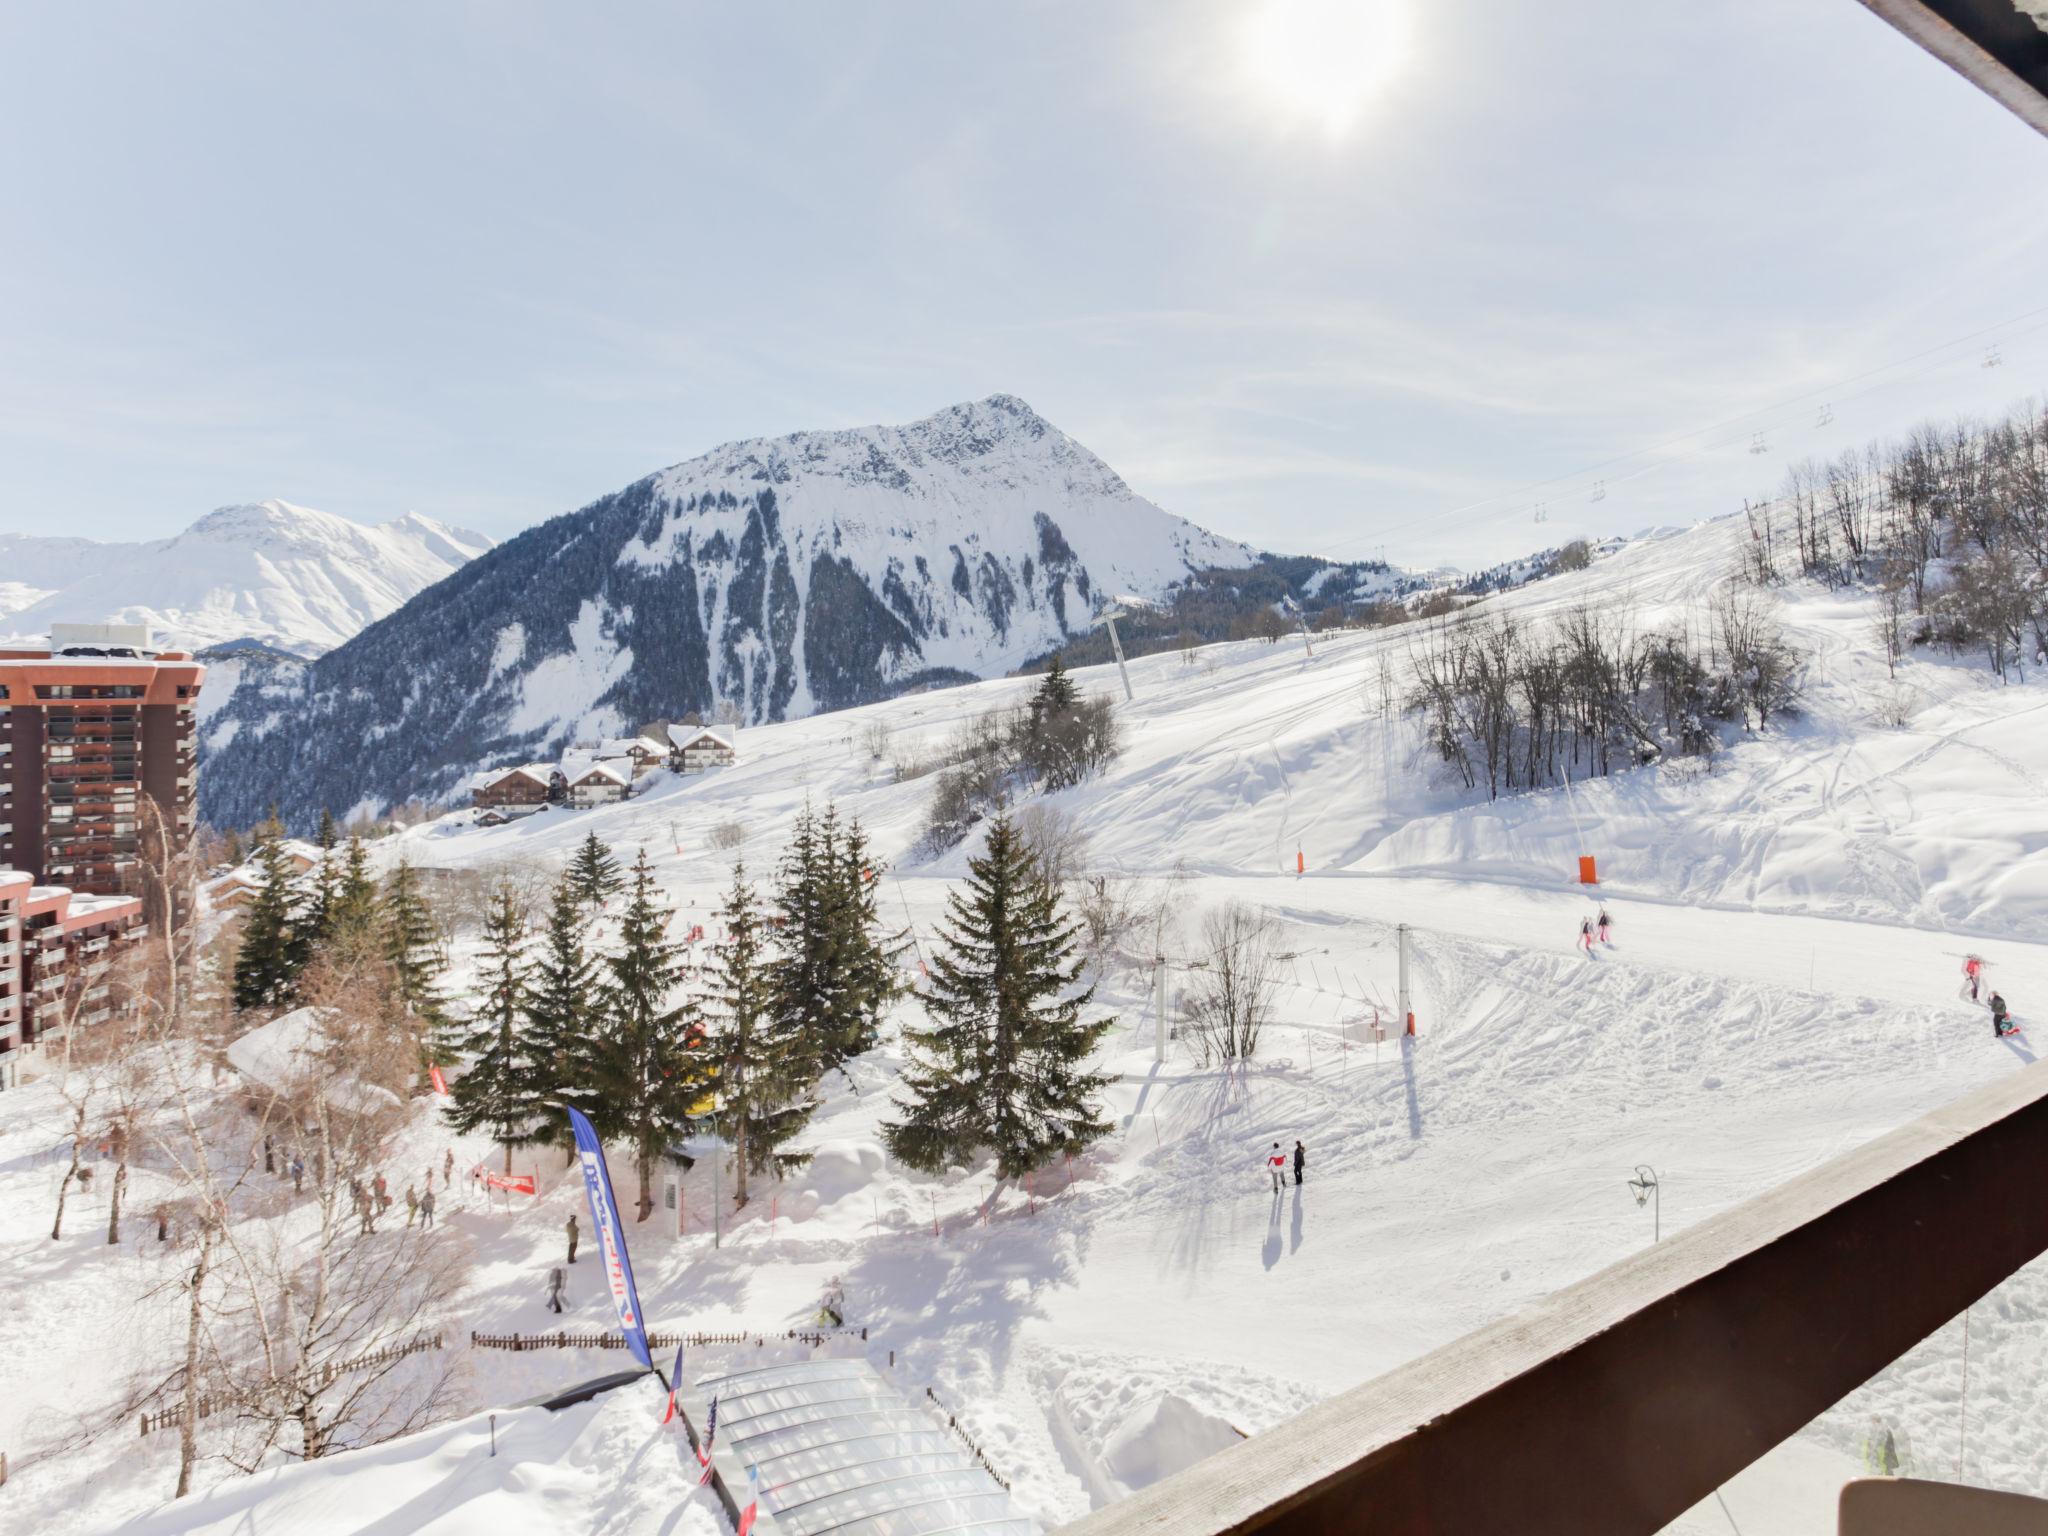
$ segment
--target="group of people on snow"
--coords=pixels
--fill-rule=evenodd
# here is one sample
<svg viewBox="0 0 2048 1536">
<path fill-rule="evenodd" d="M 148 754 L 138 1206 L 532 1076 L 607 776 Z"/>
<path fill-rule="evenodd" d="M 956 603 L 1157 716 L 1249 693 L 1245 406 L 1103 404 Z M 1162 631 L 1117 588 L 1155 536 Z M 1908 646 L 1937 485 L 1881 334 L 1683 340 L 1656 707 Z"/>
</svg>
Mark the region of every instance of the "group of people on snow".
<svg viewBox="0 0 2048 1536">
<path fill-rule="evenodd" d="M 1264 1162 L 1271 1175 L 1273 1193 L 1279 1194 L 1286 1183 L 1286 1175 L 1289 1159 L 1280 1142 L 1275 1141 Z M 1291 1157 L 1294 1185 L 1299 1186 L 1303 1183 L 1306 1155 L 1303 1143 L 1297 1139 Z"/>
<path fill-rule="evenodd" d="M 1596 937 L 1600 945 L 1611 947 L 1610 935 L 1613 925 L 1610 915 L 1603 906 L 1595 917 L 1584 918 L 1581 922 L 1579 944 L 1588 955 L 1592 953 Z"/>
<path fill-rule="evenodd" d="M 2019 1033 L 2019 1027 L 2012 1019 L 2008 1005 L 1996 988 L 1992 988 L 1988 1001 L 1996 1039 Z M 1979 956 L 1972 954 L 1965 957 L 1964 971 L 1967 981 L 1970 998 L 1973 1002 L 1980 1001 L 1985 963 Z"/>
</svg>

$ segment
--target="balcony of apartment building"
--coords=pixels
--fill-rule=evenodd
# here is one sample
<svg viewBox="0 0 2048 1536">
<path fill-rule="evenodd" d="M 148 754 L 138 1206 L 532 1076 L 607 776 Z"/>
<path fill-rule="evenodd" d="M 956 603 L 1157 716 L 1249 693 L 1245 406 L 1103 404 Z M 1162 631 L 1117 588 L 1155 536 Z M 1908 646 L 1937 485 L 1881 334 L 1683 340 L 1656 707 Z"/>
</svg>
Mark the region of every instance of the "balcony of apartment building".
<svg viewBox="0 0 2048 1536">
<path fill-rule="evenodd" d="M 2012 1375 L 2048 1369 L 2034 1332 L 2048 1238 L 2048 1183 L 2035 1175 L 2048 1135 L 2048 1063 L 2025 1065 L 1956 1101 L 1475 1331 L 1098 1509 L 1059 1536 L 1316 1536 L 1514 1531 L 1519 1536 L 1797 1532 L 1802 1536 L 2041 1536 L 2048 1528 L 2039 1457 L 2042 1426 L 2000 1422 L 2033 1385 Z M 1345 1328 L 1344 1318 L 1313 1317 L 1304 1330 Z"/>
</svg>

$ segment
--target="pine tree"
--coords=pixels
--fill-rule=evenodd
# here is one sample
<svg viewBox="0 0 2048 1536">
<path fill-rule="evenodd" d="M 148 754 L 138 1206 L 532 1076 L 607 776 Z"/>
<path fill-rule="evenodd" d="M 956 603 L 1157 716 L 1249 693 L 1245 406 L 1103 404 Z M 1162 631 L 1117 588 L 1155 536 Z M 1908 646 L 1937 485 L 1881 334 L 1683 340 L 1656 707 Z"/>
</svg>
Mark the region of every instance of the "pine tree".
<svg viewBox="0 0 2048 1536">
<path fill-rule="evenodd" d="M 588 1093 L 596 1045 L 592 1035 L 597 1022 L 598 968 L 583 946 L 587 919 L 579 894 L 565 875 L 554 887 L 539 953 L 533 964 L 523 999 L 523 1031 L 532 1078 L 530 1090 L 536 1103 L 571 1104 L 595 1118 L 598 1112 Z M 549 1113 L 541 1121 L 541 1138 L 566 1147 L 571 1139 L 566 1117 Z"/>
<path fill-rule="evenodd" d="M 1056 892 L 1039 876 L 1028 848 L 1005 816 L 991 823 L 985 853 L 970 860 L 966 891 L 949 891 L 949 920 L 932 967 L 932 987 L 926 1003 L 935 1025 L 913 1034 L 913 1059 L 903 1074 L 913 1100 L 898 1104 L 904 1119 L 882 1126 L 889 1148 L 911 1167 L 934 1174 L 987 1148 L 994 1153 L 998 1178 L 1016 1178 L 1064 1152 L 1078 1151 L 1110 1132 L 1094 1098 L 1113 1079 L 1085 1071 L 1086 1058 L 1111 1021 L 1081 1022 L 1091 990 L 1063 997 L 1084 969 L 1074 945 L 1079 926 L 1063 917 Z"/>
<path fill-rule="evenodd" d="M 803 1041 L 813 1060 L 812 1075 L 820 1075 L 837 1065 L 838 1006 L 841 1000 L 835 950 L 839 936 L 830 877 L 832 825 L 823 826 L 807 801 L 793 827 L 780 864 L 775 899 L 784 917 L 777 950 L 767 966 L 770 1005 L 778 1030 Z"/>
<path fill-rule="evenodd" d="M 449 1053 L 448 1019 L 438 985 L 445 968 L 439 931 L 420 891 L 417 872 L 402 858 L 385 883 L 380 910 L 380 934 L 383 957 L 391 969 L 394 991 L 406 1014 L 421 1025 L 422 1046 L 427 1060 L 444 1060 Z"/>
<path fill-rule="evenodd" d="M 594 911 L 602 907 L 607 899 L 624 888 L 624 881 L 618 862 L 607 845 L 592 831 L 578 849 L 567 869 L 568 876 L 582 901 Z"/>
<path fill-rule="evenodd" d="M 238 867 L 245 861 L 246 853 L 240 834 L 230 828 L 225 835 L 223 847 L 223 859 L 229 867 Z"/>
<path fill-rule="evenodd" d="M 234 965 L 234 998 L 238 1009 L 279 1007 L 292 999 L 297 981 L 310 955 L 299 895 L 293 888 L 294 870 L 277 837 L 261 840 L 254 853 L 261 883 L 248 908 Z"/>
<path fill-rule="evenodd" d="M 374 936 L 379 914 L 379 890 L 369 866 L 367 850 L 361 837 L 350 838 L 336 893 L 327 911 L 326 938 L 329 943 L 365 944 Z"/>
<path fill-rule="evenodd" d="M 311 890 L 305 913 L 304 924 L 309 943 L 314 948 L 324 947 L 332 941 L 342 878 L 337 859 L 331 845 L 323 845 L 321 855 L 313 873 Z"/>
<path fill-rule="evenodd" d="M 339 830 L 330 810 L 323 806 L 318 826 L 317 844 L 324 851 L 330 851 L 337 846 L 340 840 Z"/>
<path fill-rule="evenodd" d="M 1042 721 L 1066 714 L 1075 707 L 1079 699 L 1078 689 L 1065 669 L 1060 655 L 1055 653 L 1041 682 L 1030 702 L 1030 715 L 1034 730 Z"/>
<path fill-rule="evenodd" d="M 477 985 L 479 1004 L 459 1044 L 468 1066 L 455 1080 L 445 1118 L 454 1129 L 465 1134 L 486 1128 L 504 1147 L 506 1173 L 510 1172 L 512 1146 L 531 1140 L 546 1105 L 536 1092 L 538 1075 L 528 1053 L 527 1008 L 531 965 L 524 955 L 528 931 L 525 916 L 510 886 L 500 886 L 493 894 L 485 922 Z"/>
<path fill-rule="evenodd" d="M 722 1101 L 719 1128 L 734 1141 L 736 1169 L 735 1206 L 748 1204 L 748 1173 L 773 1171 L 778 1178 L 808 1162 L 809 1156 L 780 1150 L 806 1127 L 812 1113 L 813 1053 L 801 1032 L 775 1014 L 765 966 L 767 942 L 755 892 L 746 879 L 743 864 L 735 864 L 732 888 L 720 915 L 725 934 L 708 971 L 713 1015 L 706 1035 Z"/>
<path fill-rule="evenodd" d="M 634 867 L 626 910 L 621 919 L 619 952 L 607 957 L 602 1020 L 592 1051 L 588 1086 L 594 1127 L 602 1137 L 629 1142 L 639 1179 L 639 1220 L 652 1211 L 651 1174 L 655 1159 L 694 1129 L 693 1111 L 711 1085 L 700 1020 L 693 1000 L 684 993 L 677 1002 L 683 945 L 669 940 L 664 931 L 672 914 L 658 905 L 651 866 L 643 849 Z"/>
<path fill-rule="evenodd" d="M 843 979 L 839 1027 L 834 1044 L 837 1063 L 874 1048 L 879 1041 L 882 1014 L 899 993 L 895 963 L 902 941 L 891 942 L 880 914 L 881 879 L 887 868 L 871 851 L 864 831 L 857 818 L 850 820 L 835 857 L 838 892 L 835 914 L 841 936 L 839 949 Z"/>
</svg>

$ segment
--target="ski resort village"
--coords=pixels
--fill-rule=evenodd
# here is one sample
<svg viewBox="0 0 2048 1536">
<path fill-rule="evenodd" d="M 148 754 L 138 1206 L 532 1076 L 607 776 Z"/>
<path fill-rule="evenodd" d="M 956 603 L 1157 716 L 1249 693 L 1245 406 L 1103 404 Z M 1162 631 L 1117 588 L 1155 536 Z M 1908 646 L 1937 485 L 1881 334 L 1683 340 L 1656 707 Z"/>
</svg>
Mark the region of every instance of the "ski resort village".
<svg viewBox="0 0 2048 1536">
<path fill-rule="evenodd" d="M 1005 1536 L 1295 1532 L 1852 1536 L 2048 1532 L 2048 309 L 2048 12 L 2028 0 L 1813 0 L 1623 20 L 1610 8 L 1265 0 L 1118 11 L 797 7 L 765 15 L 471 13 L 227 18 L 207 0 L 187 36 L 140 11 L 119 43 L 57 15 L 19 29 L 52 78 L 9 70 L 40 118 L 92 71 L 108 113 L 31 180 L 25 281 L 51 297 L 0 380 L 0 1258 L 0 1531 L 45 1536 Z M 163 222 L 163 251 L 115 260 L 64 182 Z M 145 189 L 128 157 L 189 167 L 189 209 Z M 1747 203 L 1775 175 L 1768 260 Z M 1654 189 L 1615 149 L 1655 141 Z M 259 262 L 220 231 L 277 231 Z"/>
</svg>

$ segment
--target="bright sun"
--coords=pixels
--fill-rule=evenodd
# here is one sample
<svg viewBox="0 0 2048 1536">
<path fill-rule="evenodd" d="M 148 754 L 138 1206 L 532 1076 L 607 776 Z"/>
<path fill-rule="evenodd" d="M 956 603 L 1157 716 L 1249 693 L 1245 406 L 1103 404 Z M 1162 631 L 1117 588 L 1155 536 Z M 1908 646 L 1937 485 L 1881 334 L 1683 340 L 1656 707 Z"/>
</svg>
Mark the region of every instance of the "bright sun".
<svg viewBox="0 0 2048 1536">
<path fill-rule="evenodd" d="M 1269 106 L 1295 119 L 1315 122 L 1333 136 L 1344 134 L 1372 94 L 1401 67 L 1407 52 L 1408 30 L 1405 0 L 1262 0 L 1245 24 L 1244 60 L 1252 86 Z"/>
</svg>

